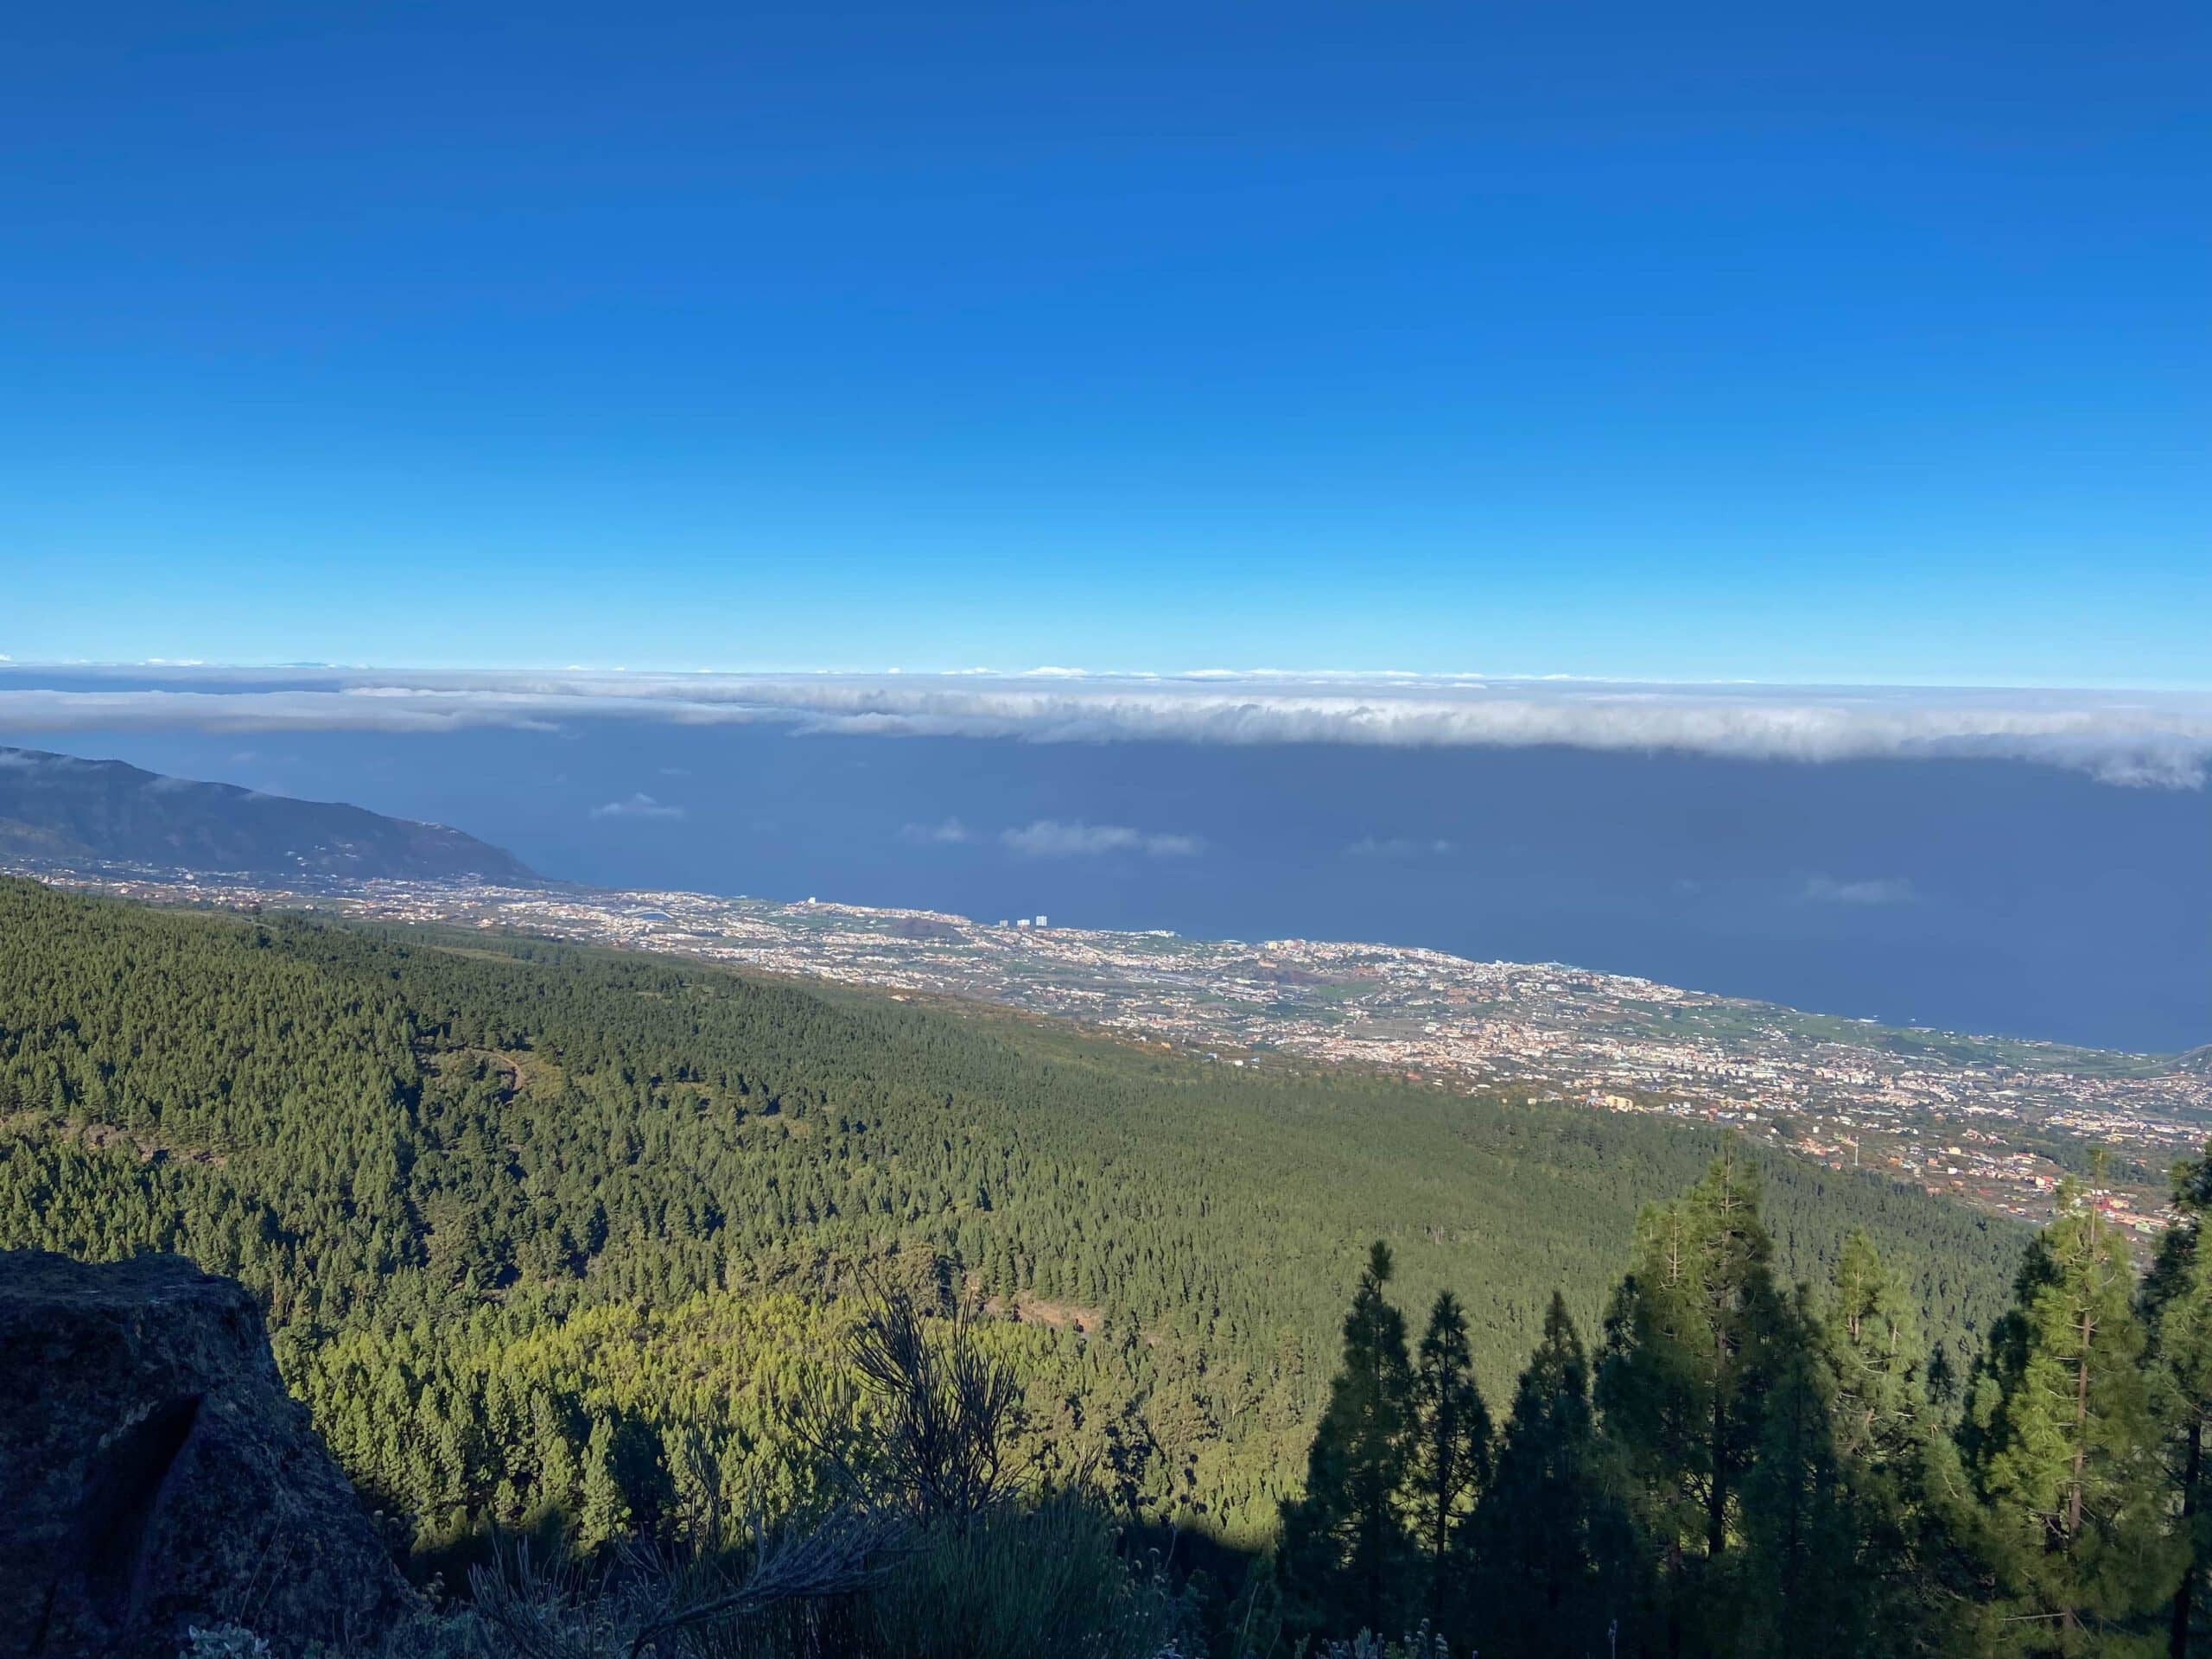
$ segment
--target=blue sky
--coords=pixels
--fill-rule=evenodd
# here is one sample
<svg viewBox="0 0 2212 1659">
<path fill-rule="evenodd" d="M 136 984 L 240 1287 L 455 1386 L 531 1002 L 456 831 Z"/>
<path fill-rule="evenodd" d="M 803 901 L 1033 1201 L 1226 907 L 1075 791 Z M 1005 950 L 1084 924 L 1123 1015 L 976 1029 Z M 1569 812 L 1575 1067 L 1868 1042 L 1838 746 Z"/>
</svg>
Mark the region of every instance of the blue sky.
<svg viewBox="0 0 2212 1659">
<path fill-rule="evenodd" d="M 0 654 L 61 658 L 725 667 L 1334 666 L 1680 679 L 2212 685 L 2212 17 L 2202 7 L 1503 8 L 1471 6 L 465 8 L 19 7 L 0 28 L 0 547 L 9 566 Z"/>
</svg>

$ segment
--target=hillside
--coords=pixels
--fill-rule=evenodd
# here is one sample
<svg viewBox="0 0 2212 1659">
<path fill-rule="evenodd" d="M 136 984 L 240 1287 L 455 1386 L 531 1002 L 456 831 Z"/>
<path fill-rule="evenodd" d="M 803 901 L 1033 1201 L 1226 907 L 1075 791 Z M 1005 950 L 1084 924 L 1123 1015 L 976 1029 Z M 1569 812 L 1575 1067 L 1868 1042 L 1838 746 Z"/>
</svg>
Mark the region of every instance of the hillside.
<svg viewBox="0 0 2212 1659">
<path fill-rule="evenodd" d="M 237 873 L 265 877 L 353 880 L 477 877 L 493 881 L 531 881 L 531 873 L 511 855 L 454 830 L 385 817 L 348 804 L 296 800 L 228 785 L 169 778 L 114 760 L 87 760 L 41 751 L 0 747 L 0 855 L 62 865 L 97 863 Z"/>
<path fill-rule="evenodd" d="M 836 1298 L 863 1272 L 979 1291 L 1005 1319 L 990 1328 L 1052 1410 L 1064 1452 L 1111 1465 L 1135 1503 L 1248 1540 L 1263 1535 L 1300 1465 L 1332 1363 L 1345 1293 L 1371 1237 L 1391 1241 L 1408 1307 L 1449 1284 L 1467 1303 L 1475 1366 L 1493 1401 L 1504 1398 L 1556 1286 L 1589 1329 L 1621 1267 L 1637 1206 L 1688 1186 L 1716 1146 L 1706 1131 L 1650 1120 L 1499 1103 L 1316 1069 L 1259 1077 L 1007 1015 L 796 986 L 677 959 L 461 935 L 153 910 L 0 880 L 0 1239 L 94 1258 L 164 1248 L 244 1280 L 270 1302 L 281 1363 L 356 1481 L 435 1535 L 520 1510 L 577 1474 L 591 1448 L 641 1433 L 658 1469 L 698 1469 L 687 1442 L 700 1439 L 724 1492 L 791 1479 L 762 1447 L 764 1426 L 837 1320 Z M 1793 1276 L 1823 1271 L 1853 1225 L 1869 1228 L 1961 1360 L 2005 1300 L 2024 1231 L 1890 1184 L 1758 1154 L 1781 1264 Z"/>
<path fill-rule="evenodd" d="M 2060 1178 L 2087 1170 L 2097 1147 L 2114 1154 L 2108 1176 L 2147 1234 L 2167 1198 L 2165 1168 L 2202 1145 L 2212 1104 L 2204 1060 L 1876 1025 L 1559 963 L 1474 961 L 1414 946 L 1292 938 L 1246 942 L 1055 925 L 992 924 L 951 913 L 819 901 L 795 903 L 694 893 L 389 882 L 284 886 L 203 880 L 118 884 L 126 894 L 283 909 L 331 907 L 351 918 L 427 922 L 657 950 L 806 978 L 989 1001 L 1249 1064 L 1352 1065 L 1511 1099 L 1593 1103 L 1610 1095 L 1616 1109 L 1735 1124 L 1840 1170 L 1869 1168 L 2015 1220 L 2048 1220 Z"/>
</svg>

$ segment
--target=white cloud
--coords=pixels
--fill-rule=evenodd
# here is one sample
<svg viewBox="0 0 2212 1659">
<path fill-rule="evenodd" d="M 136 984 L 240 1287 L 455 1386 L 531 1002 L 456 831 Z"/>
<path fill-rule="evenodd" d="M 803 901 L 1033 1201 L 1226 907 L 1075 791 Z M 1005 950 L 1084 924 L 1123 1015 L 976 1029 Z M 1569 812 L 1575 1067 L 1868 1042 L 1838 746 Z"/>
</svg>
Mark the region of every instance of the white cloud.
<svg viewBox="0 0 2212 1659">
<path fill-rule="evenodd" d="M 949 817 L 935 824 L 908 823 L 903 826 L 900 833 L 903 839 L 919 844 L 935 844 L 941 845 L 966 843 L 975 838 L 957 817 Z"/>
<path fill-rule="evenodd" d="M 1092 856 L 1117 853 L 1137 853 L 1154 857 L 1189 857 L 1203 851 L 1203 839 L 1190 835 L 1146 832 L 1121 825 L 1096 825 L 1046 819 L 1001 832 L 1001 840 L 1011 849 L 1024 855 L 1046 857 Z"/>
<path fill-rule="evenodd" d="M 594 819 L 627 818 L 654 820 L 683 820 L 686 816 L 685 809 L 679 805 L 662 803 L 645 792 L 635 792 L 625 798 L 591 808 L 589 817 Z"/>
<path fill-rule="evenodd" d="M 1381 838 L 1370 836 L 1349 845 L 1344 851 L 1350 856 L 1405 859 L 1423 856 L 1444 856 L 1454 850 L 1454 843 L 1446 839 L 1397 836 Z"/>
<path fill-rule="evenodd" d="M 1919 896 L 1907 877 L 1891 877 L 1841 880 L 1819 874 L 1808 878 L 1800 895 L 1807 902 L 1865 907 L 1890 906 L 1916 903 Z"/>
<path fill-rule="evenodd" d="M 2201 788 L 2212 767 L 2212 693 L 1659 685 L 1382 674 L 1363 677 L 1274 672 L 1172 677 L 947 675 L 721 675 L 587 672 L 165 671 L 159 687 L 60 690 L 23 683 L 26 671 L 11 668 L 0 689 L 0 729 L 36 733 L 172 728 L 228 732 L 329 728 L 428 733 L 486 725 L 547 729 L 582 719 L 632 718 L 691 724 L 777 721 L 804 732 L 1017 739 L 1043 742 L 1142 741 L 1234 744 L 1322 743 L 1418 747 L 1567 747 L 1600 751 L 1688 753 L 1745 760 L 1981 760 L 2025 761 L 2077 770 L 2111 785 Z M 220 675 L 222 690 L 198 689 Z"/>
</svg>

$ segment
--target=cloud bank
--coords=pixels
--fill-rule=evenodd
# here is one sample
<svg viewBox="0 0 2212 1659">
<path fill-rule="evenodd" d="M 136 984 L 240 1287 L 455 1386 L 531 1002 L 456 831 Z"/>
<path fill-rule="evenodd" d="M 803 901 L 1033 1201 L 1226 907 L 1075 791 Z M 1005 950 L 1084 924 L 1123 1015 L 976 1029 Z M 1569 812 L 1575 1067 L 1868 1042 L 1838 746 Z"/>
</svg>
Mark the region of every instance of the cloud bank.
<svg viewBox="0 0 2212 1659">
<path fill-rule="evenodd" d="M 42 734 L 159 728 L 221 732 L 321 729 L 435 733 L 487 725 L 547 729 L 588 719 L 634 719 L 696 724 L 772 721 L 802 732 L 1015 739 L 1042 742 L 1159 741 L 1228 744 L 1326 743 L 1424 747 L 1564 747 L 1810 763 L 1887 759 L 2000 759 L 2069 768 L 2117 785 L 2201 788 L 2212 769 L 2212 694 L 2018 690 L 1662 685 L 1402 675 L 1357 676 L 1211 671 L 1182 677 L 1097 677 L 1062 670 L 1036 675 L 780 675 L 392 671 L 67 670 L 67 685 L 40 684 L 41 670 L 0 670 L 0 733 Z"/>
</svg>

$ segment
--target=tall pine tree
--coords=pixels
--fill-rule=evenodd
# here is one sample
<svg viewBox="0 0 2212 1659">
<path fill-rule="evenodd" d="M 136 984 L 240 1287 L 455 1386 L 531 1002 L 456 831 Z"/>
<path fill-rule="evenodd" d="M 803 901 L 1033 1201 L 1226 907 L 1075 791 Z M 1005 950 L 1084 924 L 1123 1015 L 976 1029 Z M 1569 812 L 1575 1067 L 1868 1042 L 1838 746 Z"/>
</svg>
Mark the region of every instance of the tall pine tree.
<svg viewBox="0 0 2212 1659">
<path fill-rule="evenodd" d="M 1833 1385 L 1831 1418 L 1834 1452 L 1852 1522 L 1853 1557 L 1836 1568 L 1849 1573 L 1853 1586 L 1853 1627 L 1867 1655 L 1919 1653 L 1949 1641 L 1960 1598 L 1971 1588 L 1973 1565 L 1965 1554 L 1971 1522 L 1958 1453 L 1929 1390 L 1920 1324 L 1901 1279 L 1882 1258 L 1863 1229 L 1847 1237 L 1820 1313 L 1817 1341 Z"/>
<path fill-rule="evenodd" d="M 1640 1217 L 1631 1270 L 1612 1298 L 1594 1391 L 1605 1435 L 1665 1593 L 1669 1648 L 1724 1642 L 1717 1624 L 1733 1614 L 1722 1570 L 1740 1529 L 1740 1488 L 1761 1439 L 1760 1403 L 1768 1381 L 1767 1340 L 1785 1313 L 1771 1283 L 1771 1243 L 1758 1215 L 1757 1176 L 1732 1141 L 1685 1197 Z"/>
<path fill-rule="evenodd" d="M 1427 1611 L 1433 1630 L 1459 1630 L 1452 1586 L 1465 1577 L 1468 1563 L 1466 1532 L 1480 1492 L 1491 1476 L 1492 1430 L 1489 1414 L 1472 1375 L 1465 1317 L 1455 1295 L 1444 1290 L 1436 1298 L 1417 1351 L 1413 1391 L 1414 1434 L 1410 1466 L 1410 1504 L 1427 1580 Z"/>
<path fill-rule="evenodd" d="M 1606 1625 L 1621 1617 L 1632 1596 L 1622 1575 L 1633 1572 L 1633 1557 L 1625 1545 L 1626 1518 L 1611 1501 L 1603 1477 L 1591 1402 L 1590 1363 L 1561 1295 L 1554 1293 L 1546 1314 L 1541 1339 L 1518 1382 L 1499 1445 L 1494 1473 L 1481 1499 L 1475 1522 L 1477 1627 L 1481 1653 L 1517 1659 L 1599 1651 Z"/>
<path fill-rule="evenodd" d="M 2145 1335 L 2133 1307 L 2134 1276 L 2124 1240 L 2090 1199 L 2073 1186 L 2062 1190 L 2059 1213 L 2038 1237 L 2021 1273 L 2016 1306 L 1993 1334 L 1992 1350 L 1975 1383 L 1965 1440 L 1985 1508 L 1984 1523 L 1998 1592 L 1986 1617 L 1991 1644 L 2007 1653 L 2063 1656 L 2155 1651 L 2164 1639 L 2158 1615 L 2168 1606 L 2179 1568 L 2176 1542 L 2164 1529 L 2166 1493 L 2145 1359 Z"/>
<path fill-rule="evenodd" d="M 1310 1630 L 1350 1633 L 1361 1629 L 1382 1632 L 1395 1610 L 1410 1547 L 1399 1506 L 1411 1463 L 1412 1375 L 1403 1317 L 1385 1298 L 1393 1263 L 1387 1244 L 1376 1242 L 1344 1323 L 1342 1360 L 1311 1448 L 1304 1495 L 1284 1509 L 1281 1550 L 1287 1599 L 1294 1618 Z"/>
<path fill-rule="evenodd" d="M 1648 1209 L 1637 1221 L 1636 1255 L 1606 1317 L 1606 1350 L 1597 1363 L 1597 1405 L 1623 1447 L 1665 1540 L 1718 1557 L 1727 1548 L 1738 1484 L 1757 1446 L 1760 1338 L 1777 1317 L 1772 1243 L 1758 1217 L 1758 1178 L 1732 1143 L 1680 1200 Z"/>
<path fill-rule="evenodd" d="M 1866 1650 L 1860 1624 L 1867 1606 L 1858 1580 L 1863 1561 L 1834 1433 L 1836 1385 L 1834 1371 L 1813 1337 L 1814 1318 L 1801 1294 L 1797 1306 L 1776 1308 L 1770 1327 L 1761 1334 L 1764 1396 L 1760 1403 L 1760 1435 L 1744 1478 L 1742 1511 L 1747 1554 L 1738 1605 L 1743 1651 L 1789 1653 L 1805 1659 L 1860 1659 Z"/>
<path fill-rule="evenodd" d="M 2206 1491 L 2207 1431 L 2212 1424 L 2212 1251 L 2202 1247 L 2203 1217 L 2212 1204 L 2212 1147 L 2205 1156 L 2175 1166 L 2175 1202 L 2186 1218 L 2164 1234 L 2158 1256 L 2141 1290 L 2141 1311 L 2152 1351 L 2157 1405 L 2163 1427 L 2177 1532 L 2187 1557 L 2167 1613 L 2167 1649 L 2171 1659 L 2186 1659 L 2196 1640 L 2202 1592 L 2212 1561 L 2212 1495 Z"/>
</svg>

